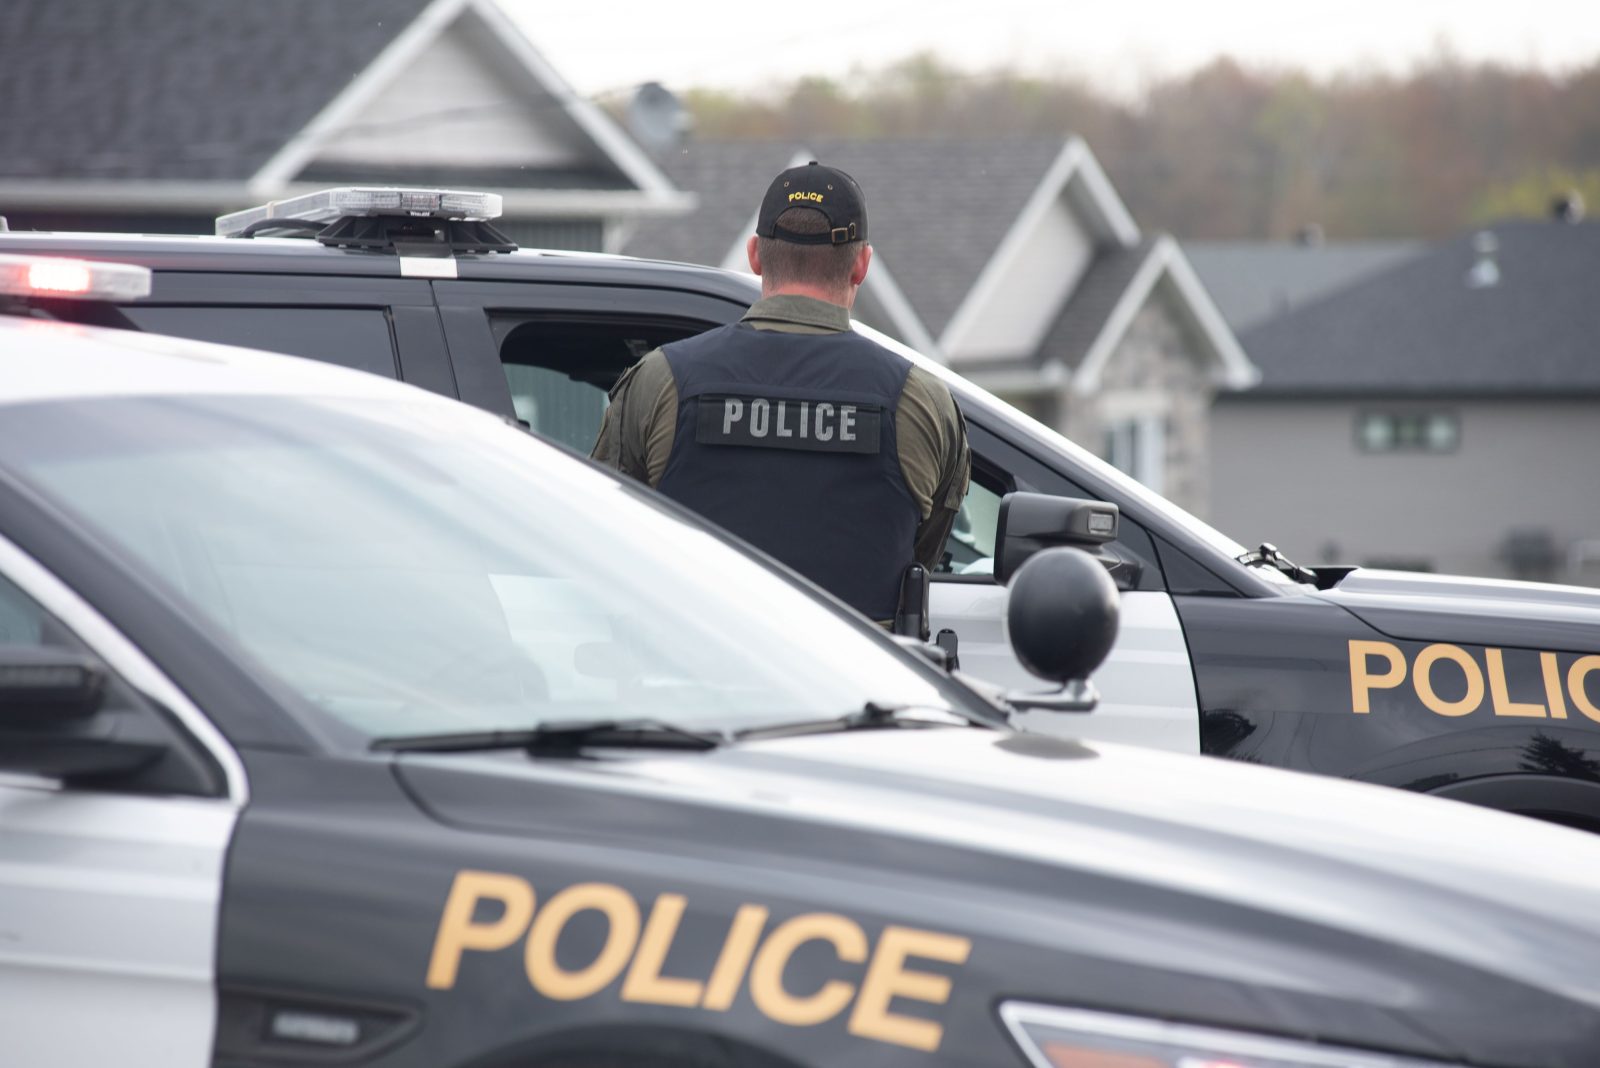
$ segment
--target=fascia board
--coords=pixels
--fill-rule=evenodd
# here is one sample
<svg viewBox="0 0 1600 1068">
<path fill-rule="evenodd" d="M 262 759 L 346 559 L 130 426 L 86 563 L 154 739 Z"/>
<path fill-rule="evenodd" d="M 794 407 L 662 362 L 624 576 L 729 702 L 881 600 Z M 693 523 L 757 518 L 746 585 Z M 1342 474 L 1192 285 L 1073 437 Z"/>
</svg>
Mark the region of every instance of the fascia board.
<svg viewBox="0 0 1600 1068">
<path fill-rule="evenodd" d="M 1211 344 L 1220 364 L 1220 384 L 1235 390 L 1246 389 L 1260 382 L 1261 372 L 1245 351 L 1179 245 L 1168 238 L 1171 248 L 1167 269 L 1169 277 L 1184 299 L 1185 305 L 1202 335 Z"/>
<path fill-rule="evenodd" d="M 1217 382 L 1233 389 L 1245 389 L 1259 381 L 1260 374 L 1235 338 L 1176 242 L 1170 236 L 1162 235 L 1130 283 L 1089 350 L 1074 377 L 1073 389 L 1081 395 L 1091 394 L 1099 388 L 1101 376 L 1113 352 L 1163 276 L 1170 280 L 1181 301 L 1181 309 L 1197 329 L 1218 371 Z"/>
<path fill-rule="evenodd" d="M 443 32 L 467 6 L 468 0 L 434 0 L 338 94 L 322 108 L 303 129 L 291 137 L 249 180 L 250 198 L 256 200 L 281 197 L 283 188 L 316 156 L 338 131 L 350 121 Z"/>
<path fill-rule="evenodd" d="M 679 191 L 648 155 L 593 103 L 577 94 L 516 26 L 492 0 L 467 0 L 475 13 L 485 21 L 518 60 L 579 126 L 615 163 L 640 190 L 653 197 L 668 198 Z"/>
<path fill-rule="evenodd" d="M 1072 389 L 1080 395 L 1090 395 L 1098 389 L 1103 371 L 1116 347 L 1145 303 L 1166 266 L 1171 240 L 1164 237 L 1155 244 L 1123 292 L 1073 376 Z"/>
<path fill-rule="evenodd" d="M 1056 201 L 1066 194 L 1069 184 L 1076 182 L 1081 193 L 1076 202 L 1089 208 L 1090 228 L 1114 243 L 1130 248 L 1141 239 L 1138 228 L 1087 145 L 1078 137 L 1069 138 L 980 272 L 938 340 L 940 349 L 948 353 L 957 353 L 979 321 L 986 306 L 995 299 L 1017 257 Z"/>
</svg>

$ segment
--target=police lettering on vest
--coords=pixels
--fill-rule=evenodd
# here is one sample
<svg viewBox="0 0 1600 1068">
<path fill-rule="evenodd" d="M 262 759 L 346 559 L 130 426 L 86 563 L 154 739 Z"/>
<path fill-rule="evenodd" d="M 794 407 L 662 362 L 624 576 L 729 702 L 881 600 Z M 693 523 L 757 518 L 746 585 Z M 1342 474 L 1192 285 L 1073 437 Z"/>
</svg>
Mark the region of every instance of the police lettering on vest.
<svg viewBox="0 0 1600 1068">
<path fill-rule="evenodd" d="M 697 442 L 710 445 L 747 446 L 828 452 L 869 454 L 880 452 L 882 406 L 817 398 L 803 399 L 765 397 L 756 395 L 728 396 L 703 395 L 698 398 Z"/>
<path fill-rule="evenodd" d="M 921 511 L 903 477 L 896 435 L 896 411 L 911 365 L 904 358 L 851 331 L 812 335 L 759 331 L 745 324 L 735 324 L 663 346 L 677 389 L 679 405 L 673 447 L 658 485 L 659 490 L 766 552 L 876 620 L 894 616 L 902 571 L 913 559 Z"/>
</svg>

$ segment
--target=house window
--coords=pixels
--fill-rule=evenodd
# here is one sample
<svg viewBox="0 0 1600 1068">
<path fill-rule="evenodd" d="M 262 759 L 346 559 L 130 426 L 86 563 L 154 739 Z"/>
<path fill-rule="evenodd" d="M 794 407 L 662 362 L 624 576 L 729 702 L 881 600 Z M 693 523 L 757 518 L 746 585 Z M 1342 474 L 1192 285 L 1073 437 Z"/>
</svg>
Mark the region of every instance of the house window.
<svg viewBox="0 0 1600 1068">
<path fill-rule="evenodd" d="M 1108 422 L 1104 432 L 1103 456 L 1109 463 L 1136 479 L 1156 493 L 1163 493 L 1164 485 L 1167 421 L 1163 415 L 1149 415 Z"/>
<path fill-rule="evenodd" d="M 1358 414 L 1356 422 L 1356 439 L 1361 450 L 1367 452 L 1413 452 L 1446 453 L 1455 451 L 1459 445 L 1460 423 L 1458 414 L 1450 411 L 1368 411 Z"/>
</svg>

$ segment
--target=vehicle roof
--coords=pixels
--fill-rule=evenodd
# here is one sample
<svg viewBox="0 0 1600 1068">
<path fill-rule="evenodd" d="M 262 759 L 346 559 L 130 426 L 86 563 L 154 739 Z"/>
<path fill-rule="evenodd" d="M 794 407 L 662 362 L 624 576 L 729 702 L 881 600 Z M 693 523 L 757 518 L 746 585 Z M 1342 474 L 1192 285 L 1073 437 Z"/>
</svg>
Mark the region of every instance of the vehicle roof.
<svg viewBox="0 0 1600 1068">
<path fill-rule="evenodd" d="M 35 402 L 123 396 L 214 395 L 248 395 L 368 397 L 456 405 L 445 398 L 377 376 L 317 361 L 159 335 L 0 314 L 0 348 L 7 356 L 0 364 L 0 406 Z"/>
<path fill-rule="evenodd" d="M 152 269 L 233 273 L 328 274 L 379 277 L 401 277 L 401 257 L 394 253 L 323 246 L 310 238 L 229 238 L 201 235 L 28 231 L 0 231 L 0 251 L 28 254 L 68 255 L 109 259 L 148 266 Z M 759 292 L 756 282 L 748 276 L 704 266 L 583 251 L 522 249 L 509 253 L 460 253 L 455 256 L 458 279 L 497 280 L 556 278 L 566 281 L 669 287 L 686 286 L 748 303 Z"/>
</svg>

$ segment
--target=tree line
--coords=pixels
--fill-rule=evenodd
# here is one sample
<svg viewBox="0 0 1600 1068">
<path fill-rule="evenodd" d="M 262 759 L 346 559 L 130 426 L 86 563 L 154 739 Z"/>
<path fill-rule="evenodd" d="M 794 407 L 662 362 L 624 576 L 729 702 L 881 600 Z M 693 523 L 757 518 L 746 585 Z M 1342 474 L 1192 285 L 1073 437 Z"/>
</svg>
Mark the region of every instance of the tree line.
<svg viewBox="0 0 1600 1068">
<path fill-rule="evenodd" d="M 1563 73 L 1436 56 L 1405 75 L 1366 73 L 1316 79 L 1298 71 L 1249 68 L 1224 58 L 1192 73 L 1155 82 L 1136 102 L 1118 99 L 1071 75 L 1043 78 L 1009 72 L 965 73 L 925 53 L 842 82 L 805 78 L 764 95 L 694 88 L 682 94 L 697 140 L 923 137 L 1083 136 L 1142 225 L 1192 239 L 1281 239 L 1314 225 L 1331 239 L 1441 237 L 1478 223 L 1513 216 L 1545 216 L 1554 197 L 1575 189 L 1600 213 L 1600 61 Z"/>
</svg>

